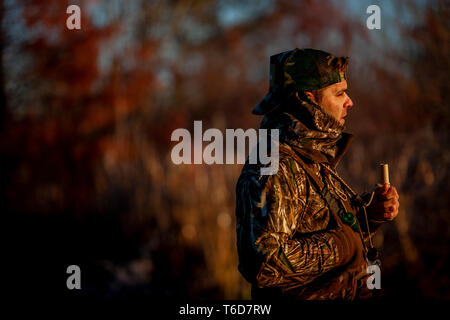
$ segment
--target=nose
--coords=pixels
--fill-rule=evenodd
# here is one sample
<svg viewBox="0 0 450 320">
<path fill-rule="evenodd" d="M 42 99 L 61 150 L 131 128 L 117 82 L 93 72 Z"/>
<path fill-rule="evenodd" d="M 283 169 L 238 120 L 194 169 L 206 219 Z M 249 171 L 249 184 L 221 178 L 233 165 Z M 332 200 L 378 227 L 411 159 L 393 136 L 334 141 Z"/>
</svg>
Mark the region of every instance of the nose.
<svg viewBox="0 0 450 320">
<path fill-rule="evenodd" d="M 353 102 L 349 96 L 347 94 L 347 100 L 345 104 L 346 109 L 347 108 L 349 108 L 353 107 L 354 103 L 353 105 Z"/>
</svg>

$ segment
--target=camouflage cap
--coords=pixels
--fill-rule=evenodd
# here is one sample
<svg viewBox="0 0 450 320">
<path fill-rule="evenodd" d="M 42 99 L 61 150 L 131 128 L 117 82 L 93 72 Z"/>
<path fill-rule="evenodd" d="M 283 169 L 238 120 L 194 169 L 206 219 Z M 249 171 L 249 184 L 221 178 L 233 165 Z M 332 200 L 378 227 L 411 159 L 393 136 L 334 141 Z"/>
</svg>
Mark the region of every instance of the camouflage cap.
<svg viewBox="0 0 450 320">
<path fill-rule="evenodd" d="M 253 111 L 253 114 L 261 115 L 269 112 L 275 109 L 281 104 L 282 98 L 292 93 L 297 91 L 301 92 L 306 91 L 317 90 L 328 86 L 346 79 L 346 72 L 348 65 L 348 57 L 337 57 L 329 53 L 320 50 L 310 49 L 296 49 L 287 51 L 274 55 L 270 56 L 270 65 L 269 92 Z"/>
</svg>

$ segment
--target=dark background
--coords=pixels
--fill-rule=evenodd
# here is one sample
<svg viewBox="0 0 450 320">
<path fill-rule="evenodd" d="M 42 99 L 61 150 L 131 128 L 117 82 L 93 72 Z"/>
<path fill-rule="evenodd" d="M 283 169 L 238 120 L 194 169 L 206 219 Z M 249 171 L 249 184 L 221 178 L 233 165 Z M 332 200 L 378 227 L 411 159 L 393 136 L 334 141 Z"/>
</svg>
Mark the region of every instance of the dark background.
<svg viewBox="0 0 450 320">
<path fill-rule="evenodd" d="M 269 55 L 297 47 L 311 47 L 350 57 L 349 93 L 355 104 L 347 119 L 347 130 L 356 136 L 337 170 L 360 193 L 370 190 L 379 179 L 378 165 L 382 162 L 390 163 L 391 182 L 399 190 L 401 204 L 398 218 L 381 229 L 375 240 L 383 255 L 382 285 L 385 299 L 411 298 L 437 300 L 450 298 L 449 255 L 449 115 L 449 5 L 447 1 L 214 1 L 210 0 L 174 1 L 116 1 L 5 0 L 1 2 L 0 129 L 0 202 L 7 253 L 4 263 L 10 271 L 4 275 L 15 297 L 30 299 L 62 297 L 105 300 L 171 298 L 207 300 L 250 298 L 250 288 L 237 270 L 235 226 L 235 184 L 242 165 L 174 165 L 170 158 L 172 130 L 184 127 L 193 132 L 193 120 L 203 120 L 203 130 L 210 128 L 257 128 L 261 119 L 250 112 L 268 90 Z M 73 263 L 81 267 L 82 290 L 73 292 L 66 288 L 66 268 Z M 68 30 L 66 9 L 69 4 L 79 4 L 82 13 L 81 30 Z M 381 8 L 381 30 L 368 30 L 366 7 L 375 3 Z"/>
</svg>

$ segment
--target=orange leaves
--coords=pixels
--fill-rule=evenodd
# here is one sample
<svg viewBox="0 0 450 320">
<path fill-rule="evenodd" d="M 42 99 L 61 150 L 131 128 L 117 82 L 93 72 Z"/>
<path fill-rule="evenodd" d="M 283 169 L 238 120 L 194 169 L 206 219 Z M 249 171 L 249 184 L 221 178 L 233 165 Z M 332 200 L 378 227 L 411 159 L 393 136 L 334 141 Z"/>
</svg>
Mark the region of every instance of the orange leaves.
<svg viewBox="0 0 450 320">
<path fill-rule="evenodd" d="M 36 0 L 34 1 L 25 1 L 24 6 L 23 14 L 26 23 L 28 27 L 36 28 L 43 27 L 53 27 L 57 25 L 65 26 L 66 17 L 65 12 L 68 5 L 66 1 L 50 0 Z"/>
</svg>

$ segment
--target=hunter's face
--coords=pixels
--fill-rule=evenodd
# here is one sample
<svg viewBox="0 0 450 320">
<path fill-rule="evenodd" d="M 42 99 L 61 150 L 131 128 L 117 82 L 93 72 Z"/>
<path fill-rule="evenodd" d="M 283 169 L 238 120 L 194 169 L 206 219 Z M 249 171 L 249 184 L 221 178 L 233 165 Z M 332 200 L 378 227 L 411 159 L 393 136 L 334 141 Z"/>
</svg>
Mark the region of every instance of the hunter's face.
<svg viewBox="0 0 450 320">
<path fill-rule="evenodd" d="M 344 124 L 345 120 L 344 118 L 347 114 L 347 109 L 352 107 L 353 103 L 349 96 L 348 96 L 346 92 L 347 88 L 347 80 L 342 81 L 326 87 L 321 90 L 321 99 L 319 104 L 326 112 L 332 116 L 342 124 Z"/>
</svg>

